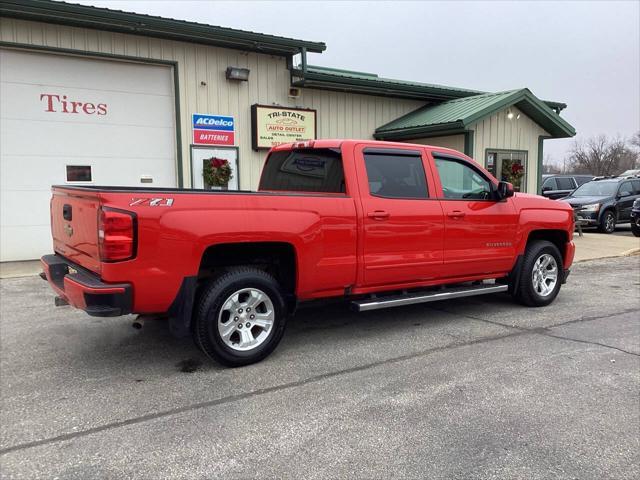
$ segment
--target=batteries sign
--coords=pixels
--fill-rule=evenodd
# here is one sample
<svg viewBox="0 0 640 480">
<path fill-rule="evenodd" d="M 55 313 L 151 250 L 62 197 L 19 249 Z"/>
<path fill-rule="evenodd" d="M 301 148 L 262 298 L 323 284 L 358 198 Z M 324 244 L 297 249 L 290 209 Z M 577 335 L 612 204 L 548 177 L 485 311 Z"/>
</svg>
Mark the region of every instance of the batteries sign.
<svg viewBox="0 0 640 480">
<path fill-rule="evenodd" d="M 218 115 L 198 114 L 193 114 L 192 118 L 193 140 L 193 144 L 202 145 L 235 145 L 235 122 L 234 117 Z"/>
</svg>

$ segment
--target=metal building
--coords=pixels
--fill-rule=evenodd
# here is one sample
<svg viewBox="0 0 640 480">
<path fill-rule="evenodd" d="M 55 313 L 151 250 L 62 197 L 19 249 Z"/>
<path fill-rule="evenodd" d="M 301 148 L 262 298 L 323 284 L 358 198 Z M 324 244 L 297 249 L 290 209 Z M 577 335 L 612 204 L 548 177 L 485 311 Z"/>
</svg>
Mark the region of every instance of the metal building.
<svg viewBox="0 0 640 480">
<path fill-rule="evenodd" d="M 215 157 L 229 160 L 235 173 L 227 188 L 255 189 L 268 145 L 298 139 L 325 138 L 376 138 L 449 146 L 470 155 L 500 178 L 505 164 L 521 163 L 525 172 L 517 188 L 534 193 L 539 187 L 543 139 L 574 136 L 575 130 L 559 116 L 565 104 L 540 100 L 526 88 L 507 92 L 491 93 L 382 78 L 373 74 L 308 65 L 307 52 L 324 52 L 325 44 L 164 18 L 46 0 L 1 0 L 0 5 L 0 262 L 37 258 L 50 250 L 49 205 L 51 184 L 95 184 L 203 187 L 202 162 Z"/>
</svg>

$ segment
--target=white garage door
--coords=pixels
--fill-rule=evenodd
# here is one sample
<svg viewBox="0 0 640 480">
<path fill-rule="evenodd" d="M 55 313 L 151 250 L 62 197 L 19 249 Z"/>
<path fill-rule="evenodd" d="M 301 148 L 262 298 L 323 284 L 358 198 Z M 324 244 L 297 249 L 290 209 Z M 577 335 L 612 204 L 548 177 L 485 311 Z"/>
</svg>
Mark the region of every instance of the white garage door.
<svg viewBox="0 0 640 480">
<path fill-rule="evenodd" d="M 49 216 L 50 188 L 52 184 L 79 184 L 176 187 L 176 136 L 173 75 L 171 66 L 163 66 L 4 49 L 0 49 L 0 228 L 0 261 L 34 259 L 51 251 Z"/>
</svg>

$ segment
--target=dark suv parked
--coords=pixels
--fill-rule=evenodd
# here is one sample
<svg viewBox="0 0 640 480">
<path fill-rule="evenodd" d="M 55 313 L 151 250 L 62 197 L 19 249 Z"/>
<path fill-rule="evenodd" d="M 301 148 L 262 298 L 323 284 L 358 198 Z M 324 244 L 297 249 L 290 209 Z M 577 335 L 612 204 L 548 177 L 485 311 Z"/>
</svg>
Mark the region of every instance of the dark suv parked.
<svg viewBox="0 0 640 480">
<path fill-rule="evenodd" d="M 552 199 L 558 199 L 568 195 L 578 187 L 592 180 L 595 177 L 592 175 L 542 175 L 543 181 L 541 190 L 543 196 Z"/>
<path fill-rule="evenodd" d="M 632 206 L 635 200 L 640 197 L 640 178 L 636 177 L 616 178 L 599 178 L 582 185 L 562 200 L 570 203 L 576 212 L 578 218 L 590 226 L 596 226 L 602 233 L 612 233 L 617 223 L 630 223 Z"/>
<path fill-rule="evenodd" d="M 637 198 L 634 202 L 632 207 L 631 216 L 631 228 L 632 232 L 636 237 L 640 237 L 640 198 Z"/>
</svg>

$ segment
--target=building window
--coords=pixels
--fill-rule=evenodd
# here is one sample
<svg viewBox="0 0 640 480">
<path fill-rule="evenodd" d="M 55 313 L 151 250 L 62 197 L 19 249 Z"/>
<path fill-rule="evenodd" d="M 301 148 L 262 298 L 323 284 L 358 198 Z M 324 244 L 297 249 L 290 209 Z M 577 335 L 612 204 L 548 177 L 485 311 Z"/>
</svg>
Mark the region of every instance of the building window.
<svg viewBox="0 0 640 480">
<path fill-rule="evenodd" d="M 499 180 L 512 183 L 515 191 L 526 191 L 527 180 L 528 176 L 528 151 L 488 149 L 486 153 L 486 168 Z"/>
<path fill-rule="evenodd" d="M 91 166 L 87 165 L 66 165 L 66 182 L 92 182 L 92 175 Z"/>
</svg>

